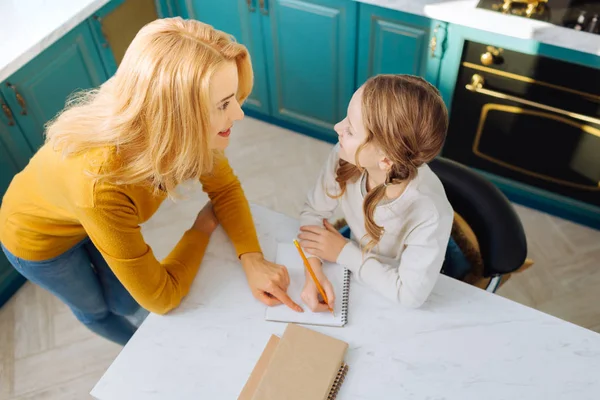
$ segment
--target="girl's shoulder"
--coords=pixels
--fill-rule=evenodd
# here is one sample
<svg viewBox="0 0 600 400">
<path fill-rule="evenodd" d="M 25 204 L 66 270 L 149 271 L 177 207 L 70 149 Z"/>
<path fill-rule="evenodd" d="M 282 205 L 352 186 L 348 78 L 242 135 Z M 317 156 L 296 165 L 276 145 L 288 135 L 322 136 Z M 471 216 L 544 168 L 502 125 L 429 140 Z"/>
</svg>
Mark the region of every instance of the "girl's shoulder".
<svg viewBox="0 0 600 400">
<path fill-rule="evenodd" d="M 418 174 L 407 188 L 406 199 L 410 204 L 412 209 L 417 210 L 424 215 L 428 215 L 433 218 L 453 218 L 454 212 L 452 207 L 448 199 L 442 183 L 435 173 L 431 170 L 427 164 L 425 164 L 418 168 Z"/>
</svg>

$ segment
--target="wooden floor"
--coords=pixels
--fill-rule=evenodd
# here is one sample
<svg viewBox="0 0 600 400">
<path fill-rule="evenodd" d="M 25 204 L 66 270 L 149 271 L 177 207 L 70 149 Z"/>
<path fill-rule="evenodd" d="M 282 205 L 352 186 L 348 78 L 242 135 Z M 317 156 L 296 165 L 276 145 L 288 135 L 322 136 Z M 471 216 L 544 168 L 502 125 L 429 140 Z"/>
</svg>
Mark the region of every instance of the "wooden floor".
<svg viewBox="0 0 600 400">
<path fill-rule="evenodd" d="M 120 351 L 119 347 L 87 331 L 59 301 L 34 285 L 26 284 L 0 311 L 0 400 L 90 399 L 89 392 Z M 515 206 L 526 228 L 530 257 L 536 261 L 533 267 L 509 280 L 498 294 L 600 333 L 600 231 L 593 230 L 522 207 Z M 243 184 L 250 201 L 292 216 L 297 216 L 305 195 L 318 173 L 331 145 L 248 118 L 234 128 L 231 145 L 228 151 L 231 162 Z M 166 253 L 164 237 L 181 233 L 191 225 L 195 214 L 206 198 L 196 187 L 190 199 L 177 204 L 165 203 L 154 217 L 142 229 L 158 257 Z M 269 169 L 268 165 L 276 165 L 275 169 Z"/>
</svg>

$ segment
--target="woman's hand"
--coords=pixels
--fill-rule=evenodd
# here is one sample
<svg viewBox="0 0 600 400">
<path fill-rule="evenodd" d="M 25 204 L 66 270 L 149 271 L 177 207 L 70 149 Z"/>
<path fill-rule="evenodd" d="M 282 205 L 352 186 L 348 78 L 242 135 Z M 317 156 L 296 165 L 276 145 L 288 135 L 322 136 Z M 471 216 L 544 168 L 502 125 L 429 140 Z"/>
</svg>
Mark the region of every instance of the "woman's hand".
<svg viewBox="0 0 600 400">
<path fill-rule="evenodd" d="M 327 220 L 323 220 L 324 227 L 314 226 L 303 226 L 300 228 L 301 232 L 298 236 L 301 240 L 299 244 L 311 254 L 329 262 L 335 262 L 347 242 L 346 238 L 339 233 Z"/>
<path fill-rule="evenodd" d="M 324 290 L 328 300 L 328 306 L 321 296 L 319 291 L 308 271 L 306 271 L 305 278 L 305 284 L 302 292 L 301 297 L 305 304 L 314 312 L 322 312 L 329 311 L 329 307 L 334 308 L 335 295 L 334 292 L 333 287 L 322 271 L 321 262 L 316 258 L 309 258 L 309 262 L 319 282 Z"/>
<path fill-rule="evenodd" d="M 287 270 L 284 266 L 272 263 L 264 259 L 262 253 L 246 253 L 241 256 L 240 259 L 253 295 L 260 301 L 269 306 L 274 306 L 282 303 L 294 310 L 298 312 L 303 312 L 303 309 L 290 298 L 286 293 L 290 280 Z"/>
<path fill-rule="evenodd" d="M 214 231 L 219 224 L 219 222 L 214 212 L 213 207 L 210 201 L 200 210 L 192 227 L 193 229 L 210 236 Z"/>
</svg>

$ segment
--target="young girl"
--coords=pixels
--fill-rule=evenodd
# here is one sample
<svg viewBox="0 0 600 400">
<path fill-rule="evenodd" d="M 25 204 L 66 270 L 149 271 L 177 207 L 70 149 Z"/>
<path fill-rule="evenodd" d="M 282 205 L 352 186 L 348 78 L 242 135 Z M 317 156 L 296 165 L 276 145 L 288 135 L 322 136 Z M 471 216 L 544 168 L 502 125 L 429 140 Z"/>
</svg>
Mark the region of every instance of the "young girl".
<svg viewBox="0 0 600 400">
<path fill-rule="evenodd" d="M 309 260 L 324 288 L 331 306 L 335 294 L 321 266 L 321 260 L 336 262 L 351 270 L 356 279 L 387 298 L 409 307 L 420 307 L 432 291 L 442 265 L 449 240 L 453 218 L 453 211 L 440 181 L 427 165 L 441 150 L 446 134 L 448 122 L 447 111 L 438 91 L 429 83 L 418 77 L 403 75 L 379 75 L 368 80 L 353 96 L 349 105 L 346 118 L 335 126 L 339 141 L 332 151 L 313 190 L 308 194 L 306 203 L 301 215 L 301 244 L 311 256 Z M 301 299 L 314 311 L 327 311 L 327 306 L 319 301 L 318 290 L 308 274 Z M 341 208 L 350 229 L 352 240 L 348 241 L 327 221 L 337 207 Z"/>
</svg>

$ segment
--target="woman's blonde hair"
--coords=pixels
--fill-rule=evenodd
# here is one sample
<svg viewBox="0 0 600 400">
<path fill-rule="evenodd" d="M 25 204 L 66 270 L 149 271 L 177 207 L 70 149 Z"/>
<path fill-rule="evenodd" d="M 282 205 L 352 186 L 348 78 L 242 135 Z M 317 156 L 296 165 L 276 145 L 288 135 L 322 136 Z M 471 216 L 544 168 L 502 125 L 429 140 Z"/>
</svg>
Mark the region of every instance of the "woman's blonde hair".
<svg viewBox="0 0 600 400">
<path fill-rule="evenodd" d="M 186 180 L 198 178 L 212 168 L 213 154 L 209 148 L 210 110 L 212 106 L 209 94 L 210 81 L 217 68 L 225 62 L 236 62 L 239 81 L 236 97 L 241 105 L 253 89 L 253 75 L 250 57 L 246 48 L 229 35 L 201 22 L 177 18 L 158 19 L 143 27 L 129 46 L 115 75 L 98 88 L 79 93 L 70 99 L 65 110 L 47 125 L 47 141 L 66 156 L 100 148 L 113 147 L 116 151 L 116 163 L 100 172 L 97 178 L 118 184 L 131 184 L 148 183 L 156 190 L 161 189 L 172 195 L 175 187 Z"/>
<path fill-rule="evenodd" d="M 414 179 L 420 166 L 432 160 L 441 150 L 445 139 L 448 126 L 448 118 L 447 109 L 437 89 L 422 78 L 408 75 L 390 75 L 382 74 L 371 78 L 364 84 L 361 104 L 363 121 L 367 139 L 357 149 L 355 161 L 356 165 L 340 160 L 336 172 L 336 180 L 341 188 L 341 193 L 334 197 L 339 197 L 345 192 L 347 181 L 354 182 L 359 178 L 363 170 L 358 161 L 360 151 L 370 143 L 378 147 L 393 164 L 387 178 L 387 184 L 395 184 Z M 383 228 L 374 222 L 374 214 L 377 204 L 384 198 L 386 191 L 385 185 L 381 184 L 370 191 L 364 199 L 363 208 L 365 219 L 365 226 L 369 240 L 365 248 L 367 252 L 378 244 L 383 234 Z"/>
</svg>

